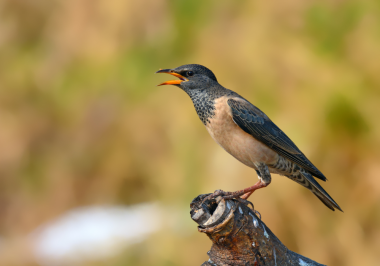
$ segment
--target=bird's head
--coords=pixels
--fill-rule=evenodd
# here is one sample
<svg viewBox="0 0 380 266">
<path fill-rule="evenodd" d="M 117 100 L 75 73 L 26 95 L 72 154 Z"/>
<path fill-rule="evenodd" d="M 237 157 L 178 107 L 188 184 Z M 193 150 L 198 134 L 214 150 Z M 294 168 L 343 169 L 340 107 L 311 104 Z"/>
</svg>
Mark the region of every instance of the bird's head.
<svg viewBox="0 0 380 266">
<path fill-rule="evenodd" d="M 201 89 L 206 89 L 218 81 L 212 71 L 205 67 L 201 65 L 195 64 L 189 64 L 187 65 L 183 65 L 176 68 L 170 69 L 161 69 L 155 73 L 165 73 L 170 74 L 180 79 L 178 80 L 172 80 L 164 82 L 157 86 L 166 85 L 174 85 L 184 90 Z"/>
</svg>

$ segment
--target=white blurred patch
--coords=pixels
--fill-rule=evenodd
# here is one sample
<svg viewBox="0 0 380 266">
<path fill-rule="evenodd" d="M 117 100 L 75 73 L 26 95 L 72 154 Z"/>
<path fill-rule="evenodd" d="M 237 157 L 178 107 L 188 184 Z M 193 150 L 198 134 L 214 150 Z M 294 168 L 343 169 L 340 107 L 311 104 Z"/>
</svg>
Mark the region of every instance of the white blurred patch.
<svg viewBox="0 0 380 266">
<path fill-rule="evenodd" d="M 31 237 L 35 248 L 34 251 L 36 258 L 41 265 L 71 265 L 86 260 L 96 260 L 105 258 L 116 254 L 128 245 L 136 243 L 146 239 L 148 235 L 158 230 L 161 226 L 161 219 L 162 217 L 159 206 L 155 204 L 142 204 L 129 207 L 116 206 L 87 207 L 75 209 L 69 212 L 56 220 L 44 225 L 32 233 Z"/>
<path fill-rule="evenodd" d="M 302 266 L 308 266 L 312 264 L 307 263 L 300 258 L 299 259 L 299 265 Z"/>
<path fill-rule="evenodd" d="M 264 236 L 269 239 L 269 236 L 266 230 L 265 231 L 265 227 L 266 226 L 262 225 L 264 230 Z"/>
</svg>

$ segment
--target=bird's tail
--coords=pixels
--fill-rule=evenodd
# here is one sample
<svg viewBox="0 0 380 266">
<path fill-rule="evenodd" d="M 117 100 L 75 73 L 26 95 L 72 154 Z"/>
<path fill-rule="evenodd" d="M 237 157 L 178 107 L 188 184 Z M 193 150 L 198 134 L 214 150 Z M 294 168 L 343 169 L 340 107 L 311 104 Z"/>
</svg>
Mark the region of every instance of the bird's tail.
<svg viewBox="0 0 380 266">
<path fill-rule="evenodd" d="M 313 177 L 311 174 L 302 169 L 301 170 L 294 173 L 290 176 L 287 176 L 291 179 L 312 191 L 327 207 L 334 211 L 337 209 L 343 212 L 341 208 L 339 206 L 330 196 L 319 184 Z"/>
</svg>

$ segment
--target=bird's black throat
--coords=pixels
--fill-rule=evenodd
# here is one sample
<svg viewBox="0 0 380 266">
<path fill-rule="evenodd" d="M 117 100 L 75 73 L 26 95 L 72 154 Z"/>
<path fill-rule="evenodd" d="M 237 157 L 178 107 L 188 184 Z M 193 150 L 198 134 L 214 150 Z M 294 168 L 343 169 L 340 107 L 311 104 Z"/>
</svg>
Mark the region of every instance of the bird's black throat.
<svg viewBox="0 0 380 266">
<path fill-rule="evenodd" d="M 189 90 L 185 90 L 185 91 L 190 97 L 192 101 L 196 111 L 200 119 L 205 126 L 209 121 L 209 119 L 213 117 L 215 113 L 215 99 L 219 98 L 225 94 L 219 89 L 191 89 Z"/>
</svg>

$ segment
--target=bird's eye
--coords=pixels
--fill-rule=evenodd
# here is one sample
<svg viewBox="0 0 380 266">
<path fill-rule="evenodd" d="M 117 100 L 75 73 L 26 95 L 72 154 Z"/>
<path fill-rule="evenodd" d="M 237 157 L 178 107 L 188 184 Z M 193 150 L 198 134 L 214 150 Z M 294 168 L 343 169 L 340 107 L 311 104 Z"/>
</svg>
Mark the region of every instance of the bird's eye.
<svg viewBox="0 0 380 266">
<path fill-rule="evenodd" d="M 194 74 L 194 72 L 192 71 L 188 71 L 187 74 L 187 76 L 193 76 Z"/>
</svg>

